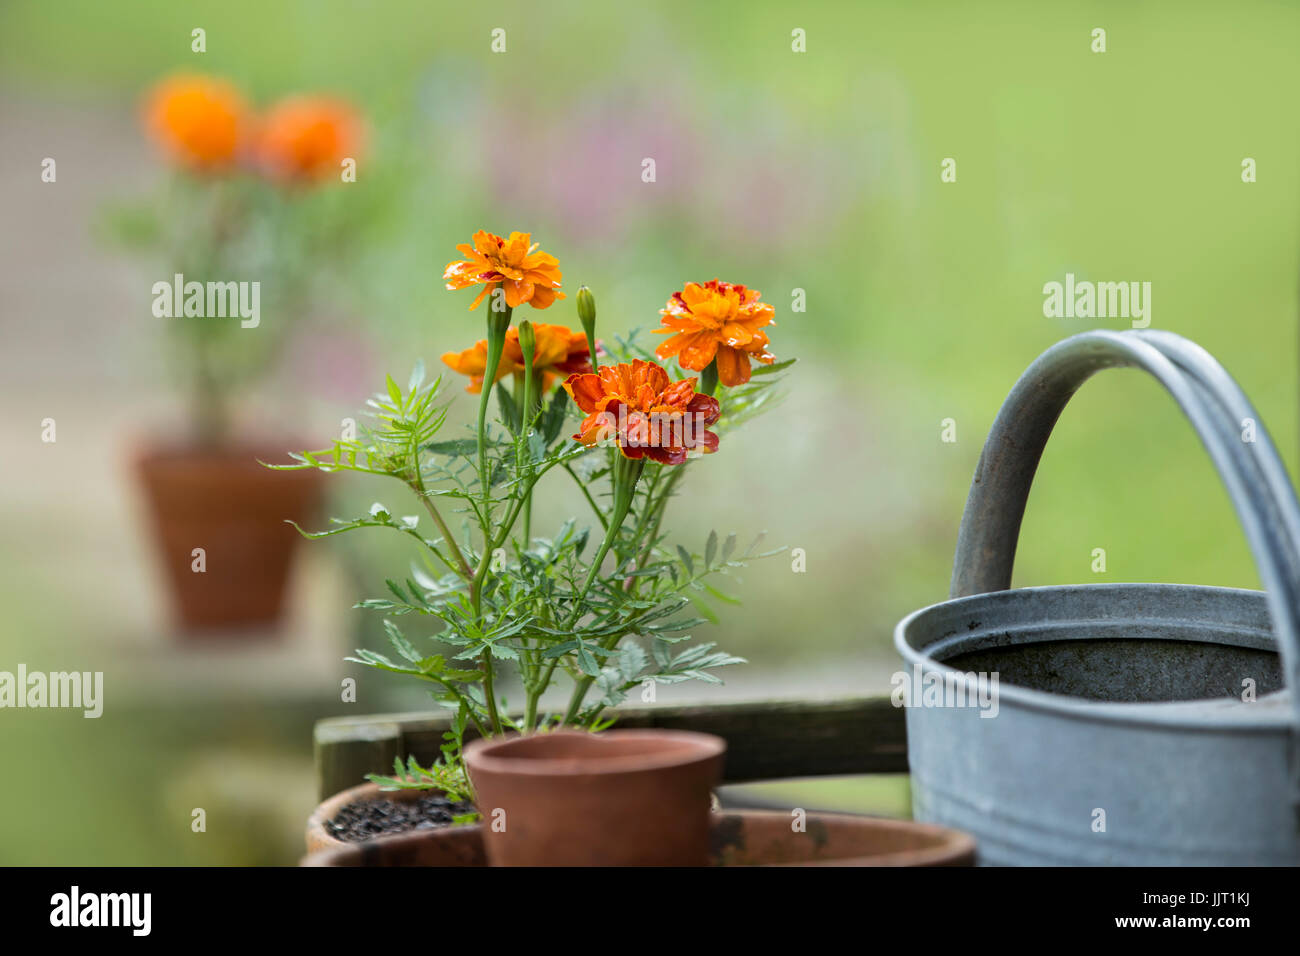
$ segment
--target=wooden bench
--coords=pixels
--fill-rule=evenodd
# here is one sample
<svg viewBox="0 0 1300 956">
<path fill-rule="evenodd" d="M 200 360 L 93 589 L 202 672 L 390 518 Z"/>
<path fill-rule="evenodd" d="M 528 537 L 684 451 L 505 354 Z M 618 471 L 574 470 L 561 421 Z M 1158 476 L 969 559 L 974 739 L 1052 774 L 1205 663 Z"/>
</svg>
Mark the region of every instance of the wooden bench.
<svg viewBox="0 0 1300 956">
<path fill-rule="evenodd" d="M 765 701 L 670 707 L 629 707 L 610 712 L 618 715 L 617 727 L 685 729 L 716 734 L 728 742 L 725 783 L 835 775 L 900 773 L 908 772 L 904 711 L 885 696 L 808 702 Z M 394 759 L 413 756 L 424 765 L 438 758 L 448 715 L 421 713 L 326 718 L 314 724 L 314 747 L 319 799 L 362 783 L 367 772 L 391 773 Z"/>
</svg>

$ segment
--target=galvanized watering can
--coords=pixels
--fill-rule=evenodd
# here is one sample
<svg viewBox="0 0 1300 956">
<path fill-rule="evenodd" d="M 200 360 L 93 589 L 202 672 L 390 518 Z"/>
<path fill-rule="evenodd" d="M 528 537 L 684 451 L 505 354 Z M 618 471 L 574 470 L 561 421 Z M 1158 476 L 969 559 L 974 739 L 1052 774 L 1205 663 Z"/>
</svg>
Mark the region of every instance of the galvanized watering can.
<svg viewBox="0 0 1300 956">
<path fill-rule="evenodd" d="M 898 624 L 895 637 L 910 683 L 906 718 L 915 817 L 973 833 L 984 864 L 1300 865 L 1300 508 L 1284 467 L 1249 401 L 1222 367 L 1200 347 L 1170 332 L 1091 331 L 1062 341 L 1038 358 L 1014 386 L 992 427 L 974 475 L 957 542 L 950 600 L 915 612 Z M 1120 584 L 1009 589 L 1018 534 L 1035 470 L 1053 426 L 1074 392 L 1098 370 L 1129 366 L 1149 372 L 1171 393 L 1199 435 L 1230 493 L 1266 592 L 1184 585 Z"/>
</svg>

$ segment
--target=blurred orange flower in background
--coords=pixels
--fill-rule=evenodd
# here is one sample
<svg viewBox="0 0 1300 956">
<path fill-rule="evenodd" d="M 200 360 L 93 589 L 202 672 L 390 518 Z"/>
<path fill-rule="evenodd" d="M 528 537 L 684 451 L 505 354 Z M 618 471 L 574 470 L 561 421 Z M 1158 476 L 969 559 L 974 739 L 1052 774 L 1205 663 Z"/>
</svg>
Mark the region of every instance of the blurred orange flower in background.
<svg viewBox="0 0 1300 956">
<path fill-rule="evenodd" d="M 178 75 L 166 79 L 157 85 L 148 96 L 145 108 L 145 124 L 152 138 L 176 161 L 195 170 L 209 172 L 227 169 L 238 159 L 248 134 L 249 120 L 243 99 L 232 85 L 217 78 L 195 75 Z"/>
<path fill-rule="evenodd" d="M 687 283 L 682 291 L 674 293 L 661 313 L 663 327 L 654 332 L 673 336 L 656 348 L 656 355 L 663 360 L 677 355 L 679 364 L 686 369 L 702 372 L 716 357 L 719 382 L 730 387 L 747 383 L 751 375 L 751 359 L 770 365 L 776 357 L 767 351 L 768 338 L 762 327 L 773 323 L 774 308 L 769 304 L 759 302 L 760 292 L 716 279 L 704 283 Z"/>
<path fill-rule="evenodd" d="M 630 363 L 602 366 L 598 373 L 574 374 L 565 381 L 563 386 L 578 407 L 587 415 L 573 439 L 589 447 L 605 440 L 614 440 L 625 457 L 635 459 L 646 457 L 663 464 L 676 465 L 686 461 L 691 450 L 712 454 L 718 447 L 718 435 L 706 429 L 720 418 L 720 405 L 716 398 L 695 391 L 695 377 L 672 382 L 667 372 L 655 363 L 638 359 Z"/>
<path fill-rule="evenodd" d="M 535 336 L 534 369 L 543 373 L 542 391 L 548 390 L 558 376 L 592 371 L 586 336 L 559 325 L 538 323 L 533 325 Z M 465 391 L 476 394 L 481 391 L 486 368 L 487 340 L 480 340 L 473 346 L 460 352 L 447 352 L 442 357 L 442 361 L 457 373 L 469 376 L 471 380 Z M 525 369 L 523 354 L 517 329 L 512 325 L 507 331 L 502 357 L 495 380 Z"/>
<path fill-rule="evenodd" d="M 340 173 L 342 159 L 350 157 L 355 158 L 362 141 L 362 123 L 354 109 L 343 101 L 323 96 L 294 96 L 282 100 L 271 108 L 261 120 L 256 149 L 258 162 L 270 177 L 289 182 L 312 182 Z"/>
<path fill-rule="evenodd" d="M 444 274 L 447 289 L 455 291 L 483 282 L 484 288 L 470 306 L 471 311 L 499 285 L 504 287 L 507 306 L 514 308 L 525 302 L 538 309 L 546 309 L 557 299 L 566 298 L 560 291 L 561 275 L 556 257 L 536 250 L 537 244 L 530 244 L 531 234 L 512 232 L 507 240 L 481 229 L 474 234 L 472 244 L 461 244 L 456 247 L 469 259 L 449 263 Z"/>
</svg>

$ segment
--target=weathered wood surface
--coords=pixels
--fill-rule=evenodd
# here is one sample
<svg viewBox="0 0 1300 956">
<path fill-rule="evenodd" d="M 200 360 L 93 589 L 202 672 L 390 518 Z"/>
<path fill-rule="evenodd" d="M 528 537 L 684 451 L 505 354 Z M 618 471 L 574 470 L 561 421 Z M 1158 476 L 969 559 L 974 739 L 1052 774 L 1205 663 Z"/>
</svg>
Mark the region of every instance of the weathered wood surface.
<svg viewBox="0 0 1300 956">
<path fill-rule="evenodd" d="M 618 727 L 683 729 L 717 734 L 729 742 L 725 774 L 726 783 L 811 776 L 907 772 L 904 709 L 895 707 L 887 696 L 810 702 L 766 701 L 678 707 L 632 707 L 617 709 Z M 326 718 L 315 723 L 314 744 L 320 800 L 362 782 L 366 773 L 391 771 L 394 757 L 415 756 L 422 764 L 437 759 L 447 721 L 446 714 L 428 713 Z"/>
</svg>

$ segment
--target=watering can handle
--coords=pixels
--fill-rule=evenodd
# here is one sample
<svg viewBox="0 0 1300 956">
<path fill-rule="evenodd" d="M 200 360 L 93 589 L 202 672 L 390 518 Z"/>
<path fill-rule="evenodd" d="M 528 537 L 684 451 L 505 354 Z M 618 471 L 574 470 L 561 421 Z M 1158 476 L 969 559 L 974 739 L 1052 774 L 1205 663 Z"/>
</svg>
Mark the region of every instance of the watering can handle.
<svg viewBox="0 0 1300 956">
<path fill-rule="evenodd" d="M 1287 472 L 1251 404 L 1221 365 L 1198 345 L 1172 333 L 1154 330 L 1096 331 L 1071 336 L 1043 353 L 1017 381 L 994 422 L 978 462 L 959 531 L 950 593 L 953 598 L 1009 589 L 1020 527 L 1034 475 L 1050 433 L 1069 399 L 1088 378 L 1105 367 L 1139 367 L 1152 375 L 1171 393 L 1193 425 L 1222 478 L 1242 524 L 1265 591 L 1286 679 L 1295 709 L 1295 726 L 1300 730 L 1300 507 Z M 1246 418 L 1255 424 L 1253 443 L 1242 438 Z"/>
</svg>

